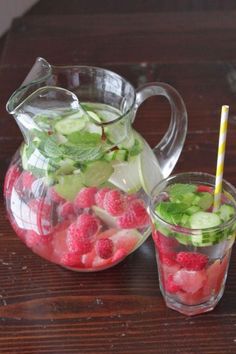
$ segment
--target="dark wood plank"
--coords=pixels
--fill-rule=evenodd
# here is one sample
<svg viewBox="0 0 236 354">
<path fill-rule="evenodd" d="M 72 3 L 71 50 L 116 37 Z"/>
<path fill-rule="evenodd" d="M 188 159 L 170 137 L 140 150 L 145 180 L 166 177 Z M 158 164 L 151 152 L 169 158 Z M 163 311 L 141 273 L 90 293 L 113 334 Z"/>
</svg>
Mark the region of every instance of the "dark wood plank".
<svg viewBox="0 0 236 354">
<path fill-rule="evenodd" d="M 167 0 L 169 1 L 163 0 L 120 0 L 119 1 L 113 0 L 69 0 L 71 1 L 63 0 L 58 1 L 56 0 L 40 0 L 29 12 L 28 14 L 42 15 L 57 14 L 63 15 L 68 14 L 87 14 L 110 13 L 124 13 L 143 12 L 141 13 L 150 12 L 175 11 L 175 12 L 182 11 L 195 11 L 202 10 L 206 11 L 219 10 L 231 10 L 236 9 L 236 5 L 234 0 L 223 0 L 225 1 L 217 0 Z"/>
<path fill-rule="evenodd" d="M 0 57 L 1 59 L 2 52 L 3 52 L 6 40 L 7 34 L 4 34 L 4 35 L 0 37 Z"/>
<path fill-rule="evenodd" d="M 183 63 L 214 60 L 235 60 L 236 42 L 236 31 L 235 12 L 216 12 L 207 13 L 203 12 L 194 13 L 162 13 L 154 14 L 112 15 L 104 14 L 100 15 L 80 16 L 31 16 L 16 20 L 9 34 L 1 64 L 10 65 L 30 64 L 38 54 L 47 57 L 49 61 L 66 64 L 71 63 L 93 64 L 154 62 L 161 63 Z"/>
</svg>

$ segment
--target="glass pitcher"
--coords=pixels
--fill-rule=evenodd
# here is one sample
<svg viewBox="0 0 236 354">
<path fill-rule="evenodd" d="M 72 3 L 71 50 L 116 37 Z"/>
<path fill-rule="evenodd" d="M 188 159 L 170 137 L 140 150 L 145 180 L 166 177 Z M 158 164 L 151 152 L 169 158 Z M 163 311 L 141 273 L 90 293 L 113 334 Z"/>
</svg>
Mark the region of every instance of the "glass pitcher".
<svg viewBox="0 0 236 354">
<path fill-rule="evenodd" d="M 120 76 L 108 70 L 86 66 L 52 66 L 44 59 L 38 58 L 21 87 L 13 93 L 7 104 L 7 111 L 14 116 L 24 137 L 24 142 L 14 156 L 5 178 L 4 192 L 9 220 L 19 238 L 35 253 L 52 262 L 75 271 L 93 271 L 102 270 L 113 266 L 121 261 L 143 243 L 150 233 L 149 217 L 146 207 L 148 197 L 154 185 L 164 177 L 169 175 L 177 162 L 184 143 L 187 129 L 187 113 L 182 99 L 175 89 L 164 83 L 148 83 L 136 91 L 130 83 Z M 152 151 L 142 136 L 131 127 L 138 108 L 142 102 L 153 95 L 164 95 L 169 101 L 172 113 L 169 127 L 164 137 Z"/>
</svg>

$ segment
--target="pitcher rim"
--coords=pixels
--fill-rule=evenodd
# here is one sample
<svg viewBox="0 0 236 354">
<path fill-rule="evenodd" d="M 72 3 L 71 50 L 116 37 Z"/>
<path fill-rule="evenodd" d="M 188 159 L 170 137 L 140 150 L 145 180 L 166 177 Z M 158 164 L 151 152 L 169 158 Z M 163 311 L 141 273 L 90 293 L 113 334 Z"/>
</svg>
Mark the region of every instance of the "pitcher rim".
<svg viewBox="0 0 236 354">
<path fill-rule="evenodd" d="M 47 74 L 43 76 L 36 80 L 33 80 L 27 84 L 21 86 L 14 91 L 8 100 L 6 104 L 6 109 L 9 114 L 14 115 L 17 110 L 22 106 L 29 97 L 39 90 L 43 88 L 52 87 L 62 89 L 69 91 L 73 94 L 73 92 L 65 88 L 58 86 L 45 85 L 39 88 L 33 92 L 15 107 L 11 107 L 12 101 L 17 94 L 22 91 L 31 86 L 41 82 L 48 78 L 52 73 L 52 69 L 55 68 L 65 69 L 70 68 L 70 69 L 77 68 L 88 68 L 96 70 L 100 70 L 111 74 L 116 76 L 129 85 L 132 89 L 134 95 L 133 97 L 133 101 L 125 112 L 112 121 L 99 123 L 100 122 L 93 122 L 100 126 L 113 124 L 121 120 L 131 112 L 135 106 L 136 100 L 136 90 L 129 80 L 128 80 L 121 75 L 111 70 L 101 67 L 97 66 L 83 65 L 51 65 L 47 60 L 42 57 L 37 57 L 35 62 L 41 60 L 45 62 L 49 69 Z"/>
</svg>

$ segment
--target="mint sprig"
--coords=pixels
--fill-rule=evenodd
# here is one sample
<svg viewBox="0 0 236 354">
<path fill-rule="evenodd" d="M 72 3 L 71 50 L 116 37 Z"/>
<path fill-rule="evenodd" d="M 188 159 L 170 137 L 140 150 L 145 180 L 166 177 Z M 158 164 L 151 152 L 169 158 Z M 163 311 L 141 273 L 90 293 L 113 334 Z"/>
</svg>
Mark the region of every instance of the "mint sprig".
<svg viewBox="0 0 236 354">
<path fill-rule="evenodd" d="M 47 137 L 44 144 L 44 150 L 47 156 L 53 158 L 57 158 L 62 156 L 63 154 L 62 150 L 59 145 L 55 138 L 56 137 Z"/>
<path fill-rule="evenodd" d="M 81 132 L 77 131 L 79 132 L 74 132 L 68 135 L 67 137 L 70 143 L 74 144 L 77 146 L 95 147 L 101 144 L 101 138 L 100 134 L 94 133 L 85 132 Z"/>
<path fill-rule="evenodd" d="M 189 205 L 184 203 L 164 202 L 160 202 L 156 208 L 156 211 L 159 216 L 160 217 L 167 222 L 177 225 L 181 222 L 182 217 L 186 210 L 188 209 Z"/>
<path fill-rule="evenodd" d="M 169 194 L 170 198 L 175 199 L 175 198 L 177 199 L 182 196 L 188 193 L 192 193 L 196 192 L 197 187 L 195 185 L 191 184 L 185 184 L 177 183 L 170 186 L 169 190 Z"/>
</svg>

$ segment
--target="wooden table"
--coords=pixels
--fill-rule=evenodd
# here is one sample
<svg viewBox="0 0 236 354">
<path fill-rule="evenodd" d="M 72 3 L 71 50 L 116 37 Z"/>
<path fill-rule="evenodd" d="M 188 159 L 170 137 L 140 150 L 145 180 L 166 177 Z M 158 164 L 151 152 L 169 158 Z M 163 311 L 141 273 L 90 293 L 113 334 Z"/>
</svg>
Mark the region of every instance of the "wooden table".
<svg viewBox="0 0 236 354">
<path fill-rule="evenodd" d="M 52 14 L 46 15 L 29 15 L 15 21 L 9 33 L 2 55 L 0 66 L 1 95 L 0 100 L 0 176 L 2 181 L 11 157 L 22 139 L 20 132 L 13 119 L 5 111 L 5 104 L 10 94 L 19 86 L 37 56 L 45 57 L 52 64 L 88 64 L 106 67 L 115 71 L 130 80 L 136 87 L 148 81 L 164 81 L 174 86 L 181 94 L 186 103 L 189 115 L 188 133 L 184 149 L 174 172 L 194 170 L 214 173 L 216 157 L 220 109 L 222 104 L 230 104 L 230 119 L 224 177 L 236 186 L 236 9 L 232 1 L 228 3 L 234 11 L 188 11 L 164 12 L 140 6 L 138 13 L 132 13 L 132 8 L 123 6 L 123 11 L 99 10 L 99 14 L 75 15 Z M 0 254 L 0 354 L 63 354 L 104 353 L 219 354 L 236 353 L 236 253 L 234 249 L 224 297 L 213 312 L 200 316 L 188 318 L 166 308 L 159 291 L 153 246 L 151 238 L 137 251 L 116 267 L 99 273 L 73 273 L 43 260 L 29 251 L 17 238 L 5 217 L 4 206 L 1 202 Z M 169 107 L 164 100 L 155 98 L 146 102 L 139 111 L 135 126 L 153 147 L 160 140 L 169 123 Z"/>
</svg>

